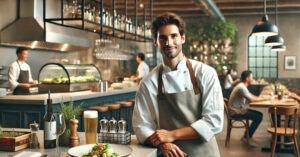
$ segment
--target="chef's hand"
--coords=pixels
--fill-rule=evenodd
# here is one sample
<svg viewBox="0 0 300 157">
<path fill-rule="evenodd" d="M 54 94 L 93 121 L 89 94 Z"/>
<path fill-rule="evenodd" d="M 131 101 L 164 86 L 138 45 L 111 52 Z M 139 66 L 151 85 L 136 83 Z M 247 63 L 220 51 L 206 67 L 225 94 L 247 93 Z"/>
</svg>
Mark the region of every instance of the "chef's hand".
<svg viewBox="0 0 300 157">
<path fill-rule="evenodd" d="M 19 83 L 18 86 L 28 89 L 32 86 L 31 85 L 27 83 Z"/>
<path fill-rule="evenodd" d="M 163 153 L 164 157 L 185 157 L 188 155 L 182 151 L 179 147 L 172 143 L 162 143 L 164 144 L 160 144 L 159 147 L 160 151 Z"/>
<path fill-rule="evenodd" d="M 39 83 L 35 80 L 33 81 L 31 81 L 30 84 L 35 84 Z"/>
<path fill-rule="evenodd" d="M 172 131 L 171 131 L 160 129 L 161 130 L 157 130 L 147 139 L 148 143 L 149 143 L 156 147 L 160 144 L 165 143 L 170 143 L 174 141 L 175 141 L 175 136 L 174 136 Z"/>
</svg>

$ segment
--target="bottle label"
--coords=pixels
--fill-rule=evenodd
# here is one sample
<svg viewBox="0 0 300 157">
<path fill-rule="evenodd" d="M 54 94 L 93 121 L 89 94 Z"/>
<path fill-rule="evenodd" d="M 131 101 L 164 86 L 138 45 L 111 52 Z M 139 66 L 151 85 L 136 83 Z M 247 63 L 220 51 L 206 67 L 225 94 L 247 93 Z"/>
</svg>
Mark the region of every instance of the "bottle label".
<svg viewBox="0 0 300 157">
<path fill-rule="evenodd" d="M 44 136 L 45 140 L 52 140 L 56 139 L 56 121 L 46 122 L 44 120 Z"/>
</svg>

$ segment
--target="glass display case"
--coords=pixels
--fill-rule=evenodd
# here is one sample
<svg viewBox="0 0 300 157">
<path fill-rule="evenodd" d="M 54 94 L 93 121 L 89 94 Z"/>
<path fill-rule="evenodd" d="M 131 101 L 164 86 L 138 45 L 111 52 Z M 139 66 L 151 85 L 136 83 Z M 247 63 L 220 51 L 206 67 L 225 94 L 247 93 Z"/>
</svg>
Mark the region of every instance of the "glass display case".
<svg viewBox="0 0 300 157">
<path fill-rule="evenodd" d="M 85 90 L 90 90 L 93 86 L 98 84 L 99 80 L 101 80 L 101 74 L 99 70 L 95 65 L 89 64 L 67 64 L 51 63 L 47 63 L 41 67 L 38 77 L 39 84 L 38 89 L 39 89 L 39 93 L 46 93 L 50 90 L 52 93 L 59 92 L 69 92 Z"/>
</svg>

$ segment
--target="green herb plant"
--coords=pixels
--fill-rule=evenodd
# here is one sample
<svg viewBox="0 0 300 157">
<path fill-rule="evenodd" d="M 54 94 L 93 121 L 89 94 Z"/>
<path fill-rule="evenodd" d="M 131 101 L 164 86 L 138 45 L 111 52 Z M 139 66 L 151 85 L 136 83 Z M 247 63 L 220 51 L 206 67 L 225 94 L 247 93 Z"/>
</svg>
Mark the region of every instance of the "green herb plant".
<svg viewBox="0 0 300 157">
<path fill-rule="evenodd" d="M 80 116 L 81 110 L 81 106 L 85 103 L 83 102 L 78 105 L 79 106 L 74 107 L 74 101 L 71 99 L 68 105 L 63 102 L 63 98 L 61 102 L 61 107 L 60 112 L 63 113 L 65 120 L 66 125 L 66 129 L 64 133 L 62 134 L 62 138 L 59 139 L 61 139 L 60 142 L 62 145 L 68 145 L 68 136 L 69 138 L 70 133 L 69 120 L 70 120 L 75 117 L 76 118 L 78 119 L 79 114 Z M 64 138 L 65 140 L 63 140 Z M 65 141 L 66 139 L 67 141 Z"/>
</svg>

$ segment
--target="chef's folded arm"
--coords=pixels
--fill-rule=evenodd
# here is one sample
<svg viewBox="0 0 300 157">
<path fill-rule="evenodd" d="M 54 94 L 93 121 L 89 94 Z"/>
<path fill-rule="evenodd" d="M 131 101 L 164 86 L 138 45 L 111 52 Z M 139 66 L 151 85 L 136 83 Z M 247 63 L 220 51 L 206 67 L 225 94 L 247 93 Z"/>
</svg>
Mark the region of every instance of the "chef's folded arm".
<svg viewBox="0 0 300 157">
<path fill-rule="evenodd" d="M 191 124 L 191 127 L 194 128 L 197 133 L 201 136 L 203 140 L 208 141 L 217 134 L 221 132 L 223 127 L 224 108 L 223 97 L 221 88 L 217 74 L 214 69 L 209 71 L 197 72 L 197 73 L 202 75 L 196 78 L 201 78 L 199 79 L 201 80 L 197 79 L 199 85 L 202 92 L 202 104 L 203 102 L 202 111 L 202 118 L 195 122 Z"/>
<path fill-rule="evenodd" d="M 152 103 L 149 92 L 146 88 L 145 84 L 142 84 L 138 87 L 140 88 L 137 93 L 136 98 L 136 104 L 134 110 L 133 114 L 133 118 L 132 122 L 134 127 L 135 134 L 137 135 L 137 139 L 138 139 L 140 143 L 144 143 L 148 137 L 152 135 L 155 131 L 156 130 L 155 117 L 155 112 L 153 106 L 153 104 L 150 105 L 149 103 Z"/>
</svg>

